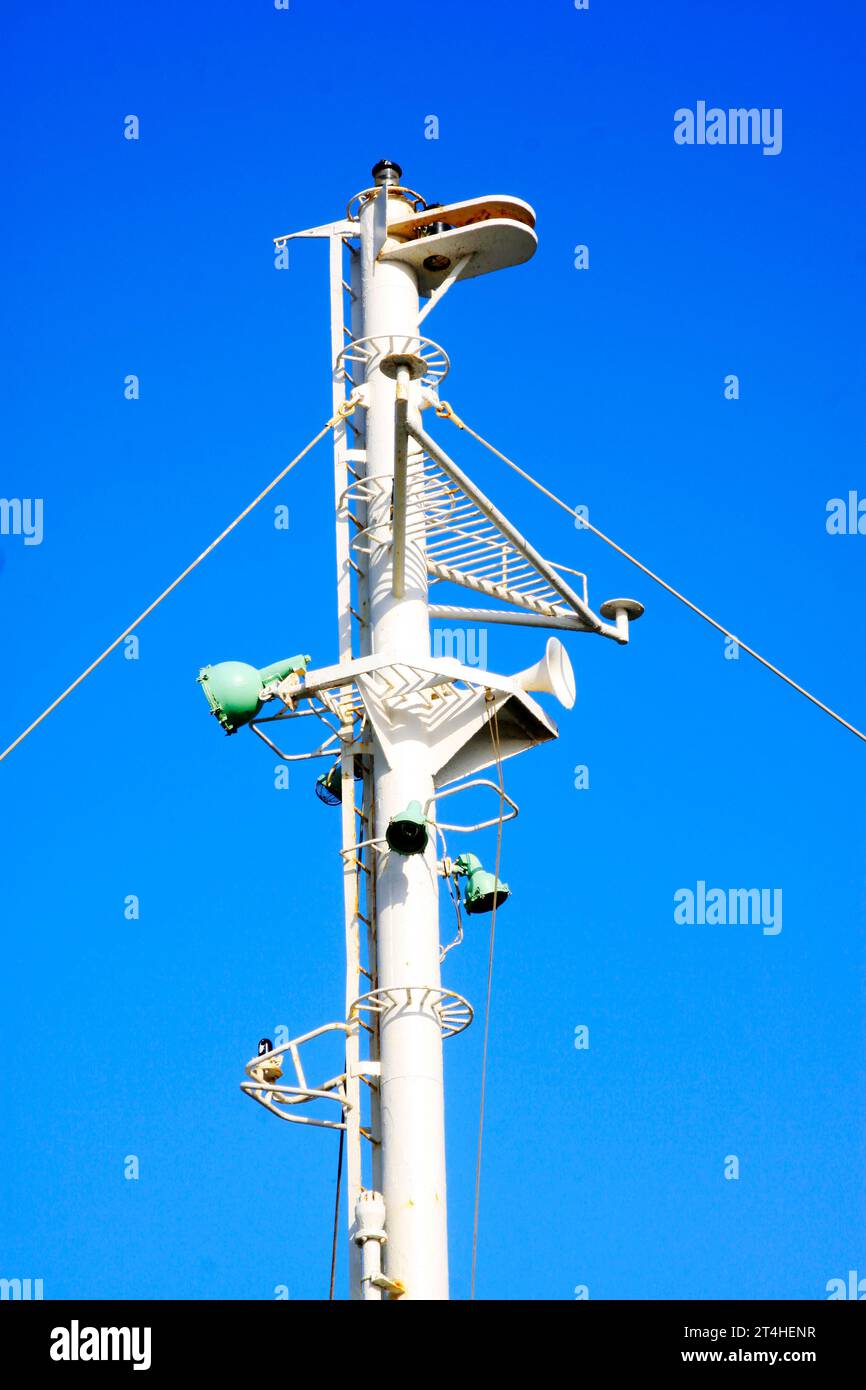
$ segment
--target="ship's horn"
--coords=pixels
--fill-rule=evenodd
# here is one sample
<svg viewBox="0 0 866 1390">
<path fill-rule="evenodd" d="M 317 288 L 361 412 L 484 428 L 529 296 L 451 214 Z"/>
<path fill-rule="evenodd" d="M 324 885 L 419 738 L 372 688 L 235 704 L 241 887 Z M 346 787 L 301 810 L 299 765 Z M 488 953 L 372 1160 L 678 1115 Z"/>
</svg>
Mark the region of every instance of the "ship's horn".
<svg viewBox="0 0 866 1390">
<path fill-rule="evenodd" d="M 528 692 L 544 692 L 553 694 L 565 709 L 571 709 L 575 703 L 576 691 L 573 669 L 565 648 L 559 639 L 553 637 L 548 640 L 543 658 L 535 665 L 514 675 L 510 678 Z"/>
</svg>

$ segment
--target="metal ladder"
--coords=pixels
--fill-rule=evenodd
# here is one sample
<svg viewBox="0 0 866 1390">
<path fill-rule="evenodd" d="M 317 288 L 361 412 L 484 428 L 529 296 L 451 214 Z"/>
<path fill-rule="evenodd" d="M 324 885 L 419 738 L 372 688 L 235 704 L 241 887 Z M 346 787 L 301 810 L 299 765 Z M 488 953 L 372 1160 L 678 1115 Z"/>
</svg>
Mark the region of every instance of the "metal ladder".
<svg viewBox="0 0 866 1390">
<path fill-rule="evenodd" d="M 356 1008 L 357 1000 L 378 987 L 376 951 L 375 875 L 370 846 L 353 849 L 373 837 L 375 811 L 371 760 L 356 741 L 354 718 L 350 713 L 341 730 L 343 903 L 346 950 L 345 1019 L 356 1026 L 345 1037 L 345 1096 L 346 1192 L 349 1239 L 350 1299 L 361 1298 L 361 1253 L 353 1238 L 356 1204 L 364 1187 L 380 1190 L 380 1126 L 378 1080 L 379 1039 L 377 1013 Z M 364 553 L 352 550 L 353 530 L 362 531 L 367 524 L 363 482 L 366 472 L 363 410 L 343 418 L 333 431 L 339 647 L 340 663 L 369 654 L 369 601 Z M 333 231 L 329 239 L 329 267 L 333 410 L 335 415 L 357 386 L 342 350 L 362 333 L 359 311 L 359 252 L 344 236 Z M 369 1177 L 366 1183 L 362 1139 L 370 1143 Z M 356 770 L 358 757 L 364 773 L 358 782 L 361 795 L 357 805 Z M 344 274 L 344 255 L 350 259 L 350 280 Z M 345 324 L 347 298 L 351 328 Z"/>
</svg>

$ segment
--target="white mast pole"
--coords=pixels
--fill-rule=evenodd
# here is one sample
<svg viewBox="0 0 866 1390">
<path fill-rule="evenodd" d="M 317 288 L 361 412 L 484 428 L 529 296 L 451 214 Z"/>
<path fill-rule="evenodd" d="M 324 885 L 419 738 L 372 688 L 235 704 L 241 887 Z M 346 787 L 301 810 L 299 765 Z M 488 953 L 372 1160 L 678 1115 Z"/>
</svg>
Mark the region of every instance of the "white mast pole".
<svg viewBox="0 0 866 1390">
<path fill-rule="evenodd" d="M 385 1204 L 387 1241 L 383 1250 L 386 1277 L 404 1286 L 407 1300 L 440 1300 L 448 1298 L 448 1271 L 442 1034 L 433 1006 L 440 981 L 436 838 L 431 834 L 426 853 L 404 857 L 384 849 L 375 856 L 378 984 L 394 1000 L 380 1016 L 381 1185 Z M 411 215 L 412 203 L 385 189 L 401 172 L 384 164 L 374 174 L 383 191 L 365 202 L 360 212 L 362 333 L 366 337 L 395 337 L 395 345 L 375 344 L 378 356 L 409 351 L 418 335 L 419 295 L 416 273 L 409 265 L 377 260 L 389 214 Z M 426 663 L 431 653 L 424 539 L 419 530 L 411 489 L 421 483 L 410 457 L 408 512 L 416 521 L 407 528 L 403 597 L 393 596 L 393 547 L 373 543 L 369 571 L 371 642 L 373 654 L 389 653 L 395 660 Z M 374 752 L 375 836 L 384 836 L 390 819 L 414 800 L 424 805 L 433 794 L 432 756 L 421 720 L 403 712 L 393 730 L 396 752 L 389 763 L 378 744 Z M 395 449 L 395 381 L 381 372 L 375 358 L 367 367 L 366 472 L 371 498 L 367 515 L 375 537 L 390 535 Z M 417 408 L 418 383 L 409 384 L 410 410 Z M 432 1001 L 419 986 L 432 987 Z"/>
<path fill-rule="evenodd" d="M 430 617 L 536 624 L 594 632 L 624 644 L 643 606 L 631 599 L 608 600 L 596 615 L 582 596 L 544 559 L 422 428 L 421 406 L 436 403 L 435 387 L 449 368 L 447 353 L 419 334 L 419 324 L 455 282 L 527 262 L 537 247 L 534 210 L 520 199 L 502 195 L 427 206 L 400 184 L 400 167 L 383 160 L 372 171 L 377 186 L 353 197 L 345 218 L 289 236 L 330 237 L 340 664 L 273 684 L 288 714 L 334 712 L 340 716 L 346 961 L 346 1018 L 280 1046 L 292 1056 L 299 1084 L 278 1088 L 253 1058 L 241 1088 L 281 1117 L 319 1126 L 333 1122 L 293 1113 L 293 1107 L 326 1097 L 341 1101 L 347 1150 L 351 1298 L 441 1300 L 449 1297 L 442 1039 L 472 1022 L 469 1002 L 441 988 L 437 833 L 428 825 L 425 851 L 418 810 L 435 804 L 434 768 L 449 794 L 480 784 L 470 775 L 491 765 L 489 710 L 508 711 L 507 758 L 558 736 L 556 726 L 526 692 L 545 690 L 571 709 L 574 683 L 563 647 L 552 641 L 538 666 L 511 678 L 433 660 L 430 649 Z M 345 1072 L 319 1088 L 308 1088 L 297 1054 L 300 1044 L 331 1030 L 346 1031 Z M 426 528 L 433 519 L 430 574 L 508 604 L 507 610 L 429 606 Z M 506 885 L 467 885 L 467 910 L 486 912 L 509 894 Z M 343 278 L 342 243 L 360 239 L 351 256 L 350 285 Z M 355 806 L 356 756 L 363 758 L 363 807 Z M 361 1080 L 370 1086 L 369 1123 L 362 1124 Z M 343 325 L 343 290 L 351 291 L 351 329 Z M 354 410 L 352 448 L 340 411 Z M 361 965 L 361 921 L 367 929 L 367 966 Z M 361 1026 L 369 1033 L 369 1056 L 361 1057 Z M 357 560 L 353 558 L 349 524 L 356 526 Z M 362 1139 L 371 1144 L 368 1165 L 362 1162 Z M 421 289 L 430 297 L 423 312 L 418 308 Z M 385 847 L 392 820 L 395 849 Z M 299 698 L 310 700 L 310 710 L 295 709 Z"/>
</svg>

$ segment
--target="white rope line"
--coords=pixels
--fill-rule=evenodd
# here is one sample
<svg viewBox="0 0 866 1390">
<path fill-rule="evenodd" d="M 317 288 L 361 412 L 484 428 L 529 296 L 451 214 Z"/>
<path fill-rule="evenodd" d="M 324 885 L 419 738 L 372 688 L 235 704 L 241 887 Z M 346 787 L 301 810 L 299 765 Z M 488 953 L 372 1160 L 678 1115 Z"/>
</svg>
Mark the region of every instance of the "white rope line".
<svg viewBox="0 0 866 1390">
<path fill-rule="evenodd" d="M 465 431 L 559 507 L 580 521 L 582 527 L 587 529 L 706 622 L 734 642 L 750 656 L 862 741 L 866 742 L 866 734 L 856 727 L 782 671 L 723 625 L 708 614 L 630 553 L 601 531 L 575 509 L 570 506 L 525 470 L 497 449 L 456 415 L 447 402 L 442 402 L 437 409 L 437 414 L 452 421 L 458 428 Z"/>
<path fill-rule="evenodd" d="M 287 474 L 294 468 L 343 416 L 344 408 L 340 410 L 305 447 L 182 572 L 148 607 L 144 609 L 104 651 L 26 728 L 0 754 L 1 762 L 96 669 L 163 601 L 230 533 Z"/>
<path fill-rule="evenodd" d="M 470 1300 L 475 1300 L 483 1135 L 485 1111 L 487 1069 L 496 919 L 503 830 L 504 802 L 504 783 L 497 711 L 495 704 L 491 704 L 488 721 L 495 753 L 500 793 L 500 809 L 497 830 L 497 842 L 494 871 L 494 885 L 490 932 L 482 1060 L 475 1184 L 474 1200 Z"/>
</svg>

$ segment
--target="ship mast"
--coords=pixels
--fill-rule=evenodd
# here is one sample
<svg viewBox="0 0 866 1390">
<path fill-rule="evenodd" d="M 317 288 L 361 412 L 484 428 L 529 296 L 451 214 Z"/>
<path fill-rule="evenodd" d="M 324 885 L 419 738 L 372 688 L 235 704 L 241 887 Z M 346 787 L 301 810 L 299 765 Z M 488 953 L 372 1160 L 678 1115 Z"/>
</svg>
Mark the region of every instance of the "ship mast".
<svg viewBox="0 0 866 1390">
<path fill-rule="evenodd" d="M 528 692 L 545 690 L 569 708 L 575 699 L 571 668 L 561 643 L 553 638 L 537 667 L 506 677 L 431 652 L 430 618 L 457 623 L 509 622 L 603 635 L 623 644 L 641 605 L 614 600 L 598 615 L 589 607 L 584 576 L 578 584 L 542 556 L 432 437 L 423 418 L 447 412 L 438 390 L 450 364 L 445 350 L 421 332 L 422 323 L 454 284 L 529 260 L 536 248 L 534 211 L 520 199 L 499 195 L 432 207 L 403 183 L 400 166 L 383 159 L 372 169 L 374 183 L 353 198 L 343 219 L 275 239 L 279 251 L 296 236 L 329 241 L 339 657 L 334 665 L 312 668 L 304 655 L 262 673 L 257 699 L 276 702 L 277 712 L 243 721 L 283 758 L 329 757 L 316 786 L 321 799 L 341 807 L 346 964 L 345 1017 L 275 1046 L 266 1038 L 248 1065 L 243 1090 L 283 1119 L 340 1130 L 346 1158 L 351 1298 L 441 1300 L 449 1297 L 443 1069 L 443 1043 L 472 1023 L 473 1006 L 443 984 L 438 905 L 444 889 L 462 913 L 495 913 L 510 893 L 473 852 L 475 831 L 502 827 L 518 810 L 504 788 L 502 761 L 557 736 L 556 726 Z M 275 741 L 299 715 L 316 715 L 331 733 L 309 753 L 285 753 Z M 305 1058 L 336 1035 L 344 1039 L 343 1070 L 327 1081 L 311 1087 Z M 490 815 L 470 825 L 449 799 L 466 790 L 491 797 Z M 469 588 L 475 607 L 429 605 L 429 584 Z M 208 668 L 205 689 L 219 713 L 219 668 Z"/>
</svg>

